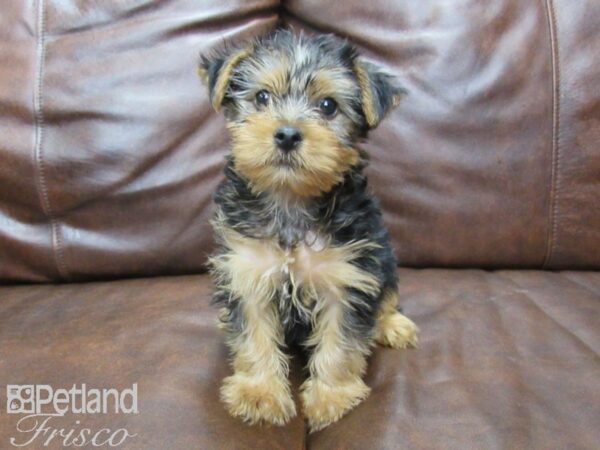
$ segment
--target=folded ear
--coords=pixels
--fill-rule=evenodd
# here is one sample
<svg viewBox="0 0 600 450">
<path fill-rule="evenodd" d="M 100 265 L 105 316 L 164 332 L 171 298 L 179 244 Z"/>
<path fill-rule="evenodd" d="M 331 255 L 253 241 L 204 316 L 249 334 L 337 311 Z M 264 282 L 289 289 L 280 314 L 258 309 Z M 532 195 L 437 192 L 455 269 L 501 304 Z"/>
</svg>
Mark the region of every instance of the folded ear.
<svg viewBox="0 0 600 450">
<path fill-rule="evenodd" d="M 407 93 L 405 89 L 397 85 L 396 79 L 391 75 L 384 72 L 375 65 L 357 58 L 354 62 L 354 70 L 357 77 L 361 93 L 361 102 L 363 111 L 368 125 L 371 129 L 375 128 L 392 108 L 398 105 L 403 95 Z"/>
<path fill-rule="evenodd" d="M 210 101 L 215 110 L 219 111 L 225 97 L 231 78 L 233 70 L 238 63 L 252 53 L 252 47 L 248 47 L 243 49 L 239 49 L 229 52 L 225 51 L 218 54 L 200 57 L 200 62 L 198 68 L 198 73 L 201 79 L 208 88 Z"/>
</svg>

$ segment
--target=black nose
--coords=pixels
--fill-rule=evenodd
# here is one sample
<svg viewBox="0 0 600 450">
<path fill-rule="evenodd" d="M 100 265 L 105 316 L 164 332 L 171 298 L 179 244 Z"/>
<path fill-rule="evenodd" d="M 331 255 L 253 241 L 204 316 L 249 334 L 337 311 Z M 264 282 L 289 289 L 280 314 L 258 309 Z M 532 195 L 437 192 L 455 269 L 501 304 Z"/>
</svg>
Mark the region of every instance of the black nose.
<svg viewBox="0 0 600 450">
<path fill-rule="evenodd" d="M 275 131 L 274 138 L 275 142 L 280 149 L 285 152 L 288 152 L 298 147 L 298 146 L 302 140 L 302 136 L 300 132 L 297 128 L 290 126 L 282 126 Z"/>
</svg>

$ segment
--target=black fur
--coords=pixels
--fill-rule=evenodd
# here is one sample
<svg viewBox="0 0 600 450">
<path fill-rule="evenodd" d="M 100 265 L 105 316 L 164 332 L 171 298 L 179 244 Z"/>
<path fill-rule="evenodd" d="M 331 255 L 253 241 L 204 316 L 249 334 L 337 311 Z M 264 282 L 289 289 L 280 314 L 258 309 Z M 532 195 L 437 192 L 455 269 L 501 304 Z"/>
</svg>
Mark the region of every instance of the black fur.
<svg viewBox="0 0 600 450">
<path fill-rule="evenodd" d="M 371 294 L 348 288 L 345 293 L 353 305 L 345 313 L 343 331 L 354 340 L 368 345 L 371 341 L 376 317 L 385 291 L 397 289 L 397 264 L 391 245 L 389 235 L 384 226 L 378 201 L 369 193 L 364 173 L 367 157 L 357 146 L 377 124 L 367 125 L 356 67 L 358 54 L 354 46 L 331 35 L 313 37 L 295 35 L 288 31 L 280 30 L 253 43 L 251 56 L 233 67 L 223 105 L 227 120 L 243 127 L 246 117 L 257 110 L 252 102 L 257 90 L 261 88 L 252 77 L 257 66 L 270 64 L 273 50 L 288 56 L 292 65 L 287 76 L 294 78 L 287 92 L 279 96 L 296 100 L 297 108 L 307 109 L 295 111 L 300 120 L 313 121 L 334 129 L 339 143 L 358 151 L 360 161 L 345 172 L 341 182 L 318 196 L 303 200 L 298 208 L 274 201 L 274 192 L 258 192 L 252 188 L 252 183 L 237 171 L 234 157 L 229 155 L 225 169 L 225 178 L 218 188 L 214 197 L 221 225 L 248 238 L 276 241 L 282 249 L 293 249 L 307 240 L 310 232 L 328 237 L 330 246 L 342 246 L 353 242 L 365 240 L 378 245 L 365 251 L 350 263 L 374 276 L 380 289 Z M 344 90 L 337 100 L 340 111 L 336 119 L 324 125 L 322 118 L 302 101 L 314 71 L 332 69 L 340 69 Z M 284 327 L 287 345 L 296 347 L 304 344 L 311 331 L 312 322 L 310 312 L 291 301 L 289 293 L 290 283 L 284 281 L 272 300 L 279 305 L 279 317 Z M 395 104 L 393 98 L 402 92 L 391 76 L 384 73 L 371 64 L 361 61 L 368 78 L 374 103 L 372 107 L 379 123 Z M 241 300 L 227 290 L 228 280 L 218 279 L 213 301 L 228 312 L 223 319 L 234 337 L 243 330 L 244 323 L 240 307 Z M 201 64 L 207 75 L 211 97 L 219 73 L 232 51 L 228 50 L 210 58 L 202 58 Z M 220 242 L 217 235 L 217 256 L 229 252 L 225 242 Z M 275 102 L 272 106 L 273 116 L 280 117 Z M 295 51 L 301 53 L 303 57 L 296 57 Z"/>
<path fill-rule="evenodd" d="M 297 68 L 297 73 L 305 72 L 309 74 L 319 67 L 343 67 L 348 71 L 349 75 L 354 77 L 353 68 L 354 64 L 359 58 L 358 50 L 354 45 L 331 34 L 321 35 L 310 37 L 302 34 L 298 35 L 286 29 L 279 29 L 256 40 L 251 45 L 254 49 L 254 57 L 259 59 L 261 54 L 268 53 L 272 48 L 285 49 L 291 54 L 299 42 L 308 42 L 314 50 L 315 59 L 306 61 L 303 65 Z M 373 95 L 375 112 L 378 116 L 378 123 L 386 116 L 393 106 L 393 98 L 407 93 L 406 89 L 398 85 L 394 77 L 380 70 L 376 65 L 362 61 L 368 75 Z M 214 88 L 219 72 L 229 57 L 242 48 L 242 46 L 235 47 L 228 45 L 208 56 L 204 55 L 200 57 L 199 65 L 207 73 L 209 95 L 212 101 Z M 229 111 L 226 107 L 225 114 L 228 118 L 236 118 L 235 104 L 244 94 L 245 75 L 243 68 L 238 68 L 231 78 L 229 88 L 223 102 L 233 107 Z M 355 123 L 354 138 L 364 138 L 369 129 L 366 120 L 358 91 L 350 106 L 357 114 L 353 119 Z"/>
<path fill-rule="evenodd" d="M 332 245 L 340 245 L 365 239 L 377 243 L 380 248 L 375 248 L 353 261 L 356 266 L 376 276 L 382 288 L 377 296 L 370 296 L 362 292 L 351 290 L 347 293 L 357 300 L 353 311 L 348 313 L 348 331 L 359 336 L 368 336 L 374 324 L 375 316 L 381 300 L 381 295 L 385 289 L 397 289 L 397 263 L 392 249 L 388 232 L 384 226 L 378 200 L 367 191 L 367 180 L 363 172 L 364 164 L 347 173 L 343 182 L 311 203 L 308 211 L 299 212 L 298 218 L 290 217 L 282 211 L 276 211 L 272 214 L 263 213 L 270 210 L 268 194 L 253 194 L 247 181 L 237 174 L 230 159 L 225 169 L 226 178 L 220 184 L 215 194 L 214 199 L 228 226 L 245 236 L 260 239 L 276 238 L 282 247 L 293 247 L 303 240 L 310 229 L 318 229 L 321 234 L 332 236 Z M 291 346 L 305 340 L 310 331 L 310 320 L 290 304 L 280 310 L 285 316 L 279 317 L 285 326 L 287 342 Z M 212 301 L 220 306 L 237 310 L 239 299 L 233 298 L 228 293 L 218 288 Z M 217 253 L 227 251 L 225 247 L 219 246 Z M 233 312 L 230 320 L 238 316 Z M 275 221 L 279 226 L 272 226 Z"/>
</svg>

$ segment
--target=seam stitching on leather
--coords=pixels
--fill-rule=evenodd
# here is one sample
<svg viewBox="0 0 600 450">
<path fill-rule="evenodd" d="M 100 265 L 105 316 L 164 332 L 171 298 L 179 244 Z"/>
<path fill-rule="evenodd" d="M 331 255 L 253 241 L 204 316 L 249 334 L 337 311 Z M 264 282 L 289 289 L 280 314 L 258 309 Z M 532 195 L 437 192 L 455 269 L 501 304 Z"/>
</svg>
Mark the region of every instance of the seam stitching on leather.
<svg viewBox="0 0 600 450">
<path fill-rule="evenodd" d="M 551 51 L 552 77 L 553 91 L 552 109 L 553 113 L 552 124 L 552 165 L 549 208 L 548 215 L 548 228 L 547 235 L 546 252 L 542 268 L 546 268 L 550 265 L 556 246 L 556 238 L 558 227 L 558 200 L 559 188 L 560 150 L 560 72 L 556 15 L 553 0 L 546 0 L 546 5 Z"/>
<path fill-rule="evenodd" d="M 66 265 L 64 262 L 60 232 L 58 222 L 54 216 L 50 203 L 47 187 L 43 150 L 44 117 L 43 112 L 43 98 L 42 94 L 44 73 L 45 52 L 46 40 L 46 19 L 45 4 L 44 0 L 38 0 L 38 11 L 37 24 L 38 28 L 37 55 L 38 65 L 34 89 L 35 135 L 34 160 L 36 172 L 35 182 L 43 212 L 50 222 L 53 254 L 58 273 L 61 278 L 66 279 L 67 271 Z"/>
</svg>

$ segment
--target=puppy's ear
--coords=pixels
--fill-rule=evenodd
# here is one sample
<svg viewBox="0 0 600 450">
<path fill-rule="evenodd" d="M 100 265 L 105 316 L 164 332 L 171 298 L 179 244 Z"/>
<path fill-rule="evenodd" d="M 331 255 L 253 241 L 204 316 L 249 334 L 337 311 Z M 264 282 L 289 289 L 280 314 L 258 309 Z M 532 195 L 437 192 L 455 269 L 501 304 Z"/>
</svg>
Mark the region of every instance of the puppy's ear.
<svg viewBox="0 0 600 450">
<path fill-rule="evenodd" d="M 393 108 L 398 105 L 401 99 L 408 91 L 398 85 L 396 79 L 391 75 L 384 72 L 375 65 L 357 58 L 354 62 L 354 70 L 357 77 L 361 93 L 361 102 L 363 111 L 368 125 L 371 129 L 376 128 L 389 111 Z"/>
<path fill-rule="evenodd" d="M 201 79 L 208 88 L 209 92 L 209 98 L 214 109 L 218 112 L 223 102 L 229 85 L 233 70 L 238 63 L 252 53 L 253 48 L 250 46 L 245 48 L 231 51 L 226 51 L 216 55 L 201 56 L 198 68 L 198 73 Z"/>
</svg>

